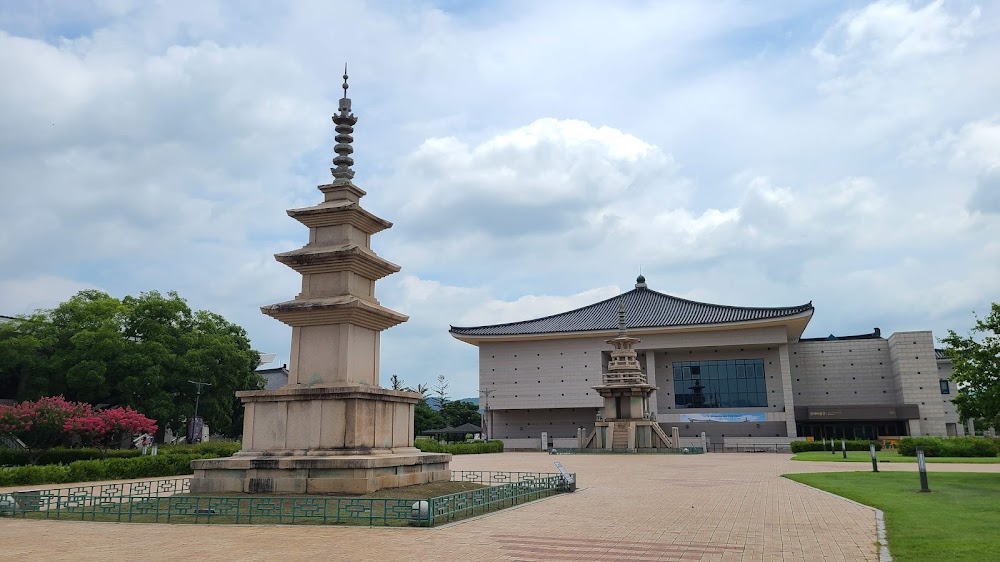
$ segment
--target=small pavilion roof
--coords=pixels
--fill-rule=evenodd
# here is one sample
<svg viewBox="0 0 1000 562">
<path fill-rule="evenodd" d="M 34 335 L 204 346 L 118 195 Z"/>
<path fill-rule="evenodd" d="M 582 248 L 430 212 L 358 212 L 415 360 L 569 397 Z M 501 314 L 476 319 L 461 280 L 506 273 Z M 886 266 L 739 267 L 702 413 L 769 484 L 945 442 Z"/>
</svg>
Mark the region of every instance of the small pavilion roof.
<svg viewBox="0 0 1000 562">
<path fill-rule="evenodd" d="M 471 327 L 450 327 L 450 333 L 458 339 L 505 336 L 521 336 L 581 332 L 603 332 L 617 330 L 619 325 L 618 313 L 619 303 L 624 303 L 626 324 L 630 330 L 648 328 L 733 324 L 758 321 L 775 320 L 804 315 L 811 316 L 814 309 L 811 302 L 802 305 L 770 308 L 730 306 L 699 302 L 675 297 L 640 286 L 619 296 L 563 313 L 530 320 L 501 324 Z"/>
</svg>

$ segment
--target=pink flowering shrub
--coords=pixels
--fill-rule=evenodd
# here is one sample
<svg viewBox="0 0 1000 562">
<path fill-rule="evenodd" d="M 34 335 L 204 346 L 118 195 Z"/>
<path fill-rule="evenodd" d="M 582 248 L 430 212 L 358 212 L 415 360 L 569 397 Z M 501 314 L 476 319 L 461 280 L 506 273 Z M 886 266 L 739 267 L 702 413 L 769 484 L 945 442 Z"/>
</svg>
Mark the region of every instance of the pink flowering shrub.
<svg viewBox="0 0 1000 562">
<path fill-rule="evenodd" d="M 26 401 L 10 406 L 0 406 L 0 436 L 21 440 L 28 453 L 29 461 L 33 464 L 37 461 L 37 457 L 45 450 L 61 444 L 68 438 L 63 427 L 67 420 L 76 417 L 88 415 L 93 409 L 89 404 L 70 402 L 59 396 L 54 397 L 44 397 L 34 402 Z"/>
<path fill-rule="evenodd" d="M 96 446 L 105 454 L 108 449 L 120 444 L 125 437 L 145 433 L 155 433 L 157 426 L 155 421 L 126 406 L 127 407 L 92 411 L 87 414 L 67 419 L 63 426 L 66 433 L 79 436 L 84 444 Z"/>
<path fill-rule="evenodd" d="M 120 442 L 124 435 L 155 431 L 157 427 L 154 421 L 128 407 L 96 411 L 90 404 L 66 401 L 62 396 L 40 398 L 36 401 L 25 401 L 12 406 L 0 405 L 0 436 L 19 440 L 25 445 L 30 464 L 35 464 L 43 451 L 65 443 L 75 435 L 85 442 L 100 447 L 102 451 Z"/>
</svg>

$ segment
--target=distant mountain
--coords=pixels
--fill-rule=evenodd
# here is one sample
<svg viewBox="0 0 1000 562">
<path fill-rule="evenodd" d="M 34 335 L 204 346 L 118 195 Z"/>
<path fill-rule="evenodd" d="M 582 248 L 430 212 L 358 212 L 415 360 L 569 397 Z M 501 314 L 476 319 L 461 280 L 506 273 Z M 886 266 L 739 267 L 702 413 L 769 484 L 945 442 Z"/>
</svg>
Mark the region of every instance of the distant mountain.
<svg viewBox="0 0 1000 562">
<path fill-rule="evenodd" d="M 455 401 L 472 403 L 478 407 L 479 405 L 479 398 L 475 397 L 471 398 L 463 398 L 455 400 L 448 400 L 451 401 Z M 438 410 L 437 404 L 437 400 L 432 396 L 428 396 L 427 401 L 428 405 L 430 406 L 432 410 Z"/>
</svg>

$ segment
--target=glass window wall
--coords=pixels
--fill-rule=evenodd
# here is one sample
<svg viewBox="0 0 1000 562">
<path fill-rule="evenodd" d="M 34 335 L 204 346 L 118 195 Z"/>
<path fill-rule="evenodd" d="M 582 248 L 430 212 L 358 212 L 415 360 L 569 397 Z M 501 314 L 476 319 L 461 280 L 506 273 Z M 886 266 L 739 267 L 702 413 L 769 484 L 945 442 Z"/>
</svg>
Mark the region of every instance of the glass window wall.
<svg viewBox="0 0 1000 562">
<path fill-rule="evenodd" d="M 727 408 L 766 407 L 768 403 L 767 398 L 763 359 L 738 359 L 732 360 L 694 361 L 673 362 L 675 404 L 677 408 Z"/>
</svg>

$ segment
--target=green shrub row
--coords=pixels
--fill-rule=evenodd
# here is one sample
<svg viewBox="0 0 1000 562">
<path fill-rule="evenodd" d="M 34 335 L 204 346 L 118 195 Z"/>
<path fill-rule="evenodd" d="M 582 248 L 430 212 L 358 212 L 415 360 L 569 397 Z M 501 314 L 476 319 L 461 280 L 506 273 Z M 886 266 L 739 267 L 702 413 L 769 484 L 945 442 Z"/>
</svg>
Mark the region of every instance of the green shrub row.
<svg viewBox="0 0 1000 562">
<path fill-rule="evenodd" d="M 829 450 L 830 446 L 829 442 L 826 443 L 824 448 L 824 443 L 821 439 L 820 441 L 793 441 L 791 444 L 791 449 L 793 453 L 797 453 L 809 451 L 818 451 Z M 869 440 L 846 440 L 846 449 L 849 451 L 870 451 Z M 838 439 L 834 444 L 835 450 L 841 451 L 841 443 Z M 876 450 L 882 450 L 882 442 L 876 441 L 875 446 Z"/>
<path fill-rule="evenodd" d="M 421 438 L 414 439 L 414 446 L 424 452 L 459 454 L 469 454 L 492 453 L 503 452 L 503 442 L 499 440 L 492 440 L 488 442 L 455 443 L 453 444 L 441 444 L 433 439 Z"/>
<path fill-rule="evenodd" d="M 196 444 L 172 445 L 160 445 L 158 448 L 158 454 L 211 455 L 215 457 L 228 457 L 233 455 L 241 449 L 241 442 L 237 441 L 212 441 Z"/>
<path fill-rule="evenodd" d="M 239 451 L 241 446 L 241 442 L 228 442 L 218 441 L 187 445 L 159 445 L 158 454 L 203 455 L 211 455 L 217 457 L 228 457 Z M 87 460 L 99 460 L 103 458 L 101 451 L 96 448 L 53 448 L 42 453 L 36 465 L 63 464 L 69 464 L 73 462 Z M 27 452 L 7 449 L 0 449 L 0 467 L 7 466 L 25 466 L 29 464 Z M 141 449 L 108 449 L 107 454 L 107 459 L 118 458 L 129 458 L 141 456 Z"/>
<path fill-rule="evenodd" d="M 92 481 L 149 478 L 190 474 L 194 473 L 189 464 L 193 460 L 203 458 L 214 458 L 214 455 L 169 454 L 171 455 L 144 456 L 129 458 L 110 458 L 106 460 L 89 460 L 77 461 L 62 465 L 41 465 L 0 468 L 0 487 L 83 482 Z"/>
<path fill-rule="evenodd" d="M 930 457 L 996 457 L 1000 451 L 1000 445 L 997 440 L 977 437 L 905 437 L 900 440 L 897 450 L 900 455 L 909 456 L 916 456 L 916 447 L 923 447 L 925 456 Z"/>
<path fill-rule="evenodd" d="M 68 464 L 75 461 L 101 459 L 103 454 L 96 448 L 54 448 L 41 453 L 37 465 L 58 464 Z M 0 466 L 24 466 L 29 464 L 27 452 L 8 449 L 0 449 Z M 107 458 L 127 458 L 141 456 L 141 449 L 109 449 L 107 453 Z"/>
</svg>

